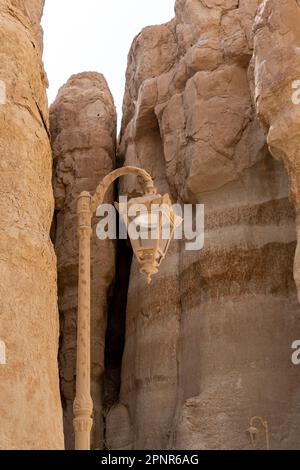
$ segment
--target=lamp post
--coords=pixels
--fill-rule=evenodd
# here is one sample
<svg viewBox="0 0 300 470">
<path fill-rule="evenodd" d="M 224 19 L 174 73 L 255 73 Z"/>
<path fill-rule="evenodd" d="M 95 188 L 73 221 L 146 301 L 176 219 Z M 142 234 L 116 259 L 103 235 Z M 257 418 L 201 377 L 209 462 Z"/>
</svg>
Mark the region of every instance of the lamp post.
<svg viewBox="0 0 300 470">
<path fill-rule="evenodd" d="M 132 174 L 142 178 L 145 195 L 130 201 L 129 206 L 136 204 L 143 205 L 143 209 L 138 216 L 130 220 L 130 215 L 124 213 L 116 203 L 116 205 L 126 224 L 129 222 L 136 223 L 142 230 L 151 228 L 152 234 L 156 232 L 156 238 L 150 241 L 142 236 L 138 239 L 131 239 L 133 250 L 141 267 L 140 271 L 146 274 L 150 284 L 152 275 L 158 272 L 159 267 L 167 252 L 173 234 L 176 221 L 169 196 L 159 196 L 150 175 L 143 169 L 128 166 L 113 171 L 103 179 L 92 197 L 87 191 L 80 194 L 77 207 L 79 240 L 79 271 L 78 294 L 77 345 L 76 395 L 73 408 L 74 414 L 75 450 L 90 450 L 90 435 L 93 423 L 92 419 L 93 405 L 90 389 L 91 358 L 90 349 L 90 305 L 91 301 L 90 284 L 90 248 L 92 229 L 92 218 L 99 206 L 103 203 L 105 195 L 112 183 L 121 176 Z M 168 240 L 162 238 L 163 216 L 168 218 L 171 229 Z M 155 207 L 154 218 L 151 212 L 151 207 Z M 162 205 L 164 214 L 159 210 Z"/>
<path fill-rule="evenodd" d="M 260 417 L 261 416 L 255 416 L 251 418 L 250 423 L 250 428 L 247 430 L 250 435 L 252 445 L 254 449 L 256 449 L 258 444 L 260 431 L 259 431 L 258 427 L 254 426 L 255 421 L 257 421 L 261 424 L 264 429 L 266 442 L 266 450 L 270 450 L 269 428 L 268 422 Z"/>
</svg>

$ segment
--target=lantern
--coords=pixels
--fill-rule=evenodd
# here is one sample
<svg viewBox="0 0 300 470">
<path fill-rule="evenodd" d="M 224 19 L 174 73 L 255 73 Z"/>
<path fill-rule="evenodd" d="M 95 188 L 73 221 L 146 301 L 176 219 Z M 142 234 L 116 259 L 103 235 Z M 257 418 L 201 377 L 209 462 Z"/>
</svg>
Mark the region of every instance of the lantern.
<svg viewBox="0 0 300 470">
<path fill-rule="evenodd" d="M 150 194 L 132 199 L 126 204 L 115 204 L 126 225 L 134 253 L 140 266 L 140 272 L 146 274 L 150 285 L 152 276 L 157 273 L 159 267 L 166 255 L 171 241 L 174 235 L 175 227 L 182 223 L 182 219 L 175 215 L 170 198 L 168 194 L 162 196 L 158 194 Z"/>
</svg>

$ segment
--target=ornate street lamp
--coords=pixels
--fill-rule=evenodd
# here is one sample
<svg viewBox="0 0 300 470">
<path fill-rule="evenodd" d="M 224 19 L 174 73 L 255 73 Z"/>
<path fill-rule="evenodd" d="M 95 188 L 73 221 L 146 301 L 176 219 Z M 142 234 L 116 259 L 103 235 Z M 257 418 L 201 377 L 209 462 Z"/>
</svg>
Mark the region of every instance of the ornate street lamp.
<svg viewBox="0 0 300 470">
<path fill-rule="evenodd" d="M 258 427 L 254 426 L 255 421 L 260 423 L 261 424 L 263 428 L 265 433 L 266 447 L 267 450 L 270 450 L 269 428 L 268 422 L 265 420 L 263 420 L 260 416 L 255 416 L 251 418 L 250 422 L 250 426 L 248 430 L 246 431 L 249 433 L 251 440 L 252 445 L 254 449 L 256 449 L 259 441 L 260 431 Z"/>
<path fill-rule="evenodd" d="M 127 166 L 114 171 L 104 178 L 98 187 L 94 196 L 85 191 L 79 196 L 77 209 L 79 233 L 79 271 L 78 294 L 77 345 L 76 397 L 74 403 L 75 450 L 90 450 L 90 434 L 93 422 L 91 417 L 93 409 L 93 404 L 90 391 L 90 269 L 90 242 L 92 231 L 91 225 L 92 219 L 98 208 L 103 202 L 106 193 L 112 183 L 121 176 L 132 174 L 141 177 L 145 194 L 144 196 L 130 200 L 126 212 L 121 205 L 116 205 L 127 227 L 133 250 L 140 266 L 140 272 L 146 273 L 149 284 L 153 275 L 158 272 L 158 268 L 165 257 L 176 226 L 182 220 L 174 215 L 169 195 L 162 196 L 158 194 L 151 177 L 147 172 L 139 168 Z"/>
<path fill-rule="evenodd" d="M 163 196 L 156 194 L 149 194 L 135 199 L 131 199 L 125 208 L 121 205 L 117 203 L 115 204 L 126 225 L 134 253 L 140 266 L 140 272 L 146 274 L 150 285 L 152 276 L 158 272 L 158 269 L 166 255 L 169 246 L 174 234 L 175 226 L 181 223 L 181 219 L 174 214 L 171 201 L 168 193 Z"/>
</svg>

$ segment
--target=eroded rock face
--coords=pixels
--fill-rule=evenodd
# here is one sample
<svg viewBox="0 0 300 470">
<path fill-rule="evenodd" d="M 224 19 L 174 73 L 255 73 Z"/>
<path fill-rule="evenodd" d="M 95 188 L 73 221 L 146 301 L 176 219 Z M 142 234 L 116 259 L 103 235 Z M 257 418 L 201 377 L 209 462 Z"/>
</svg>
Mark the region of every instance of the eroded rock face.
<svg viewBox="0 0 300 470">
<path fill-rule="evenodd" d="M 58 322 L 55 255 L 49 236 L 54 204 L 51 184 L 52 164 L 48 125 L 48 108 L 45 90 L 47 84 L 41 60 L 41 34 L 40 21 L 44 1 L 18 0 L 0 0 L 0 98 L 0 179 L 1 183 L 0 202 L 1 227 L 0 232 L 0 340 L 6 343 L 7 365 L 0 365 L 0 449 L 63 449 L 62 409 L 60 400 L 57 359 L 59 326 Z"/>
<path fill-rule="evenodd" d="M 93 194 L 101 180 L 112 170 L 115 164 L 116 113 L 113 100 L 104 77 L 96 73 L 83 73 L 72 77 L 60 90 L 56 100 L 52 106 L 50 114 L 53 156 L 54 160 L 54 189 L 56 205 L 56 220 L 54 228 L 55 248 L 58 260 L 58 276 L 59 306 L 61 325 L 60 369 L 61 373 L 61 389 L 64 408 L 66 448 L 70 449 L 74 448 L 73 424 L 73 404 L 75 393 L 76 355 L 76 334 L 78 267 L 78 241 L 76 207 L 79 194 L 83 191 L 88 191 Z M 92 448 L 103 448 L 103 420 L 102 407 L 104 360 L 104 350 L 108 297 L 111 285 L 114 278 L 115 262 L 115 249 L 113 241 L 101 241 L 97 238 L 94 230 L 91 247 L 92 253 L 91 267 L 92 271 L 91 289 L 92 289 L 91 307 L 92 389 L 92 396 L 94 403 L 94 425 L 92 435 Z M 107 195 L 107 202 L 113 202 L 113 191 Z"/>
<path fill-rule="evenodd" d="M 152 174 L 160 191 L 170 191 L 174 200 L 183 203 L 201 203 L 205 205 L 205 245 L 202 251 L 186 251 L 184 242 L 174 243 L 158 274 L 149 288 L 133 263 L 128 296 L 126 338 L 119 405 L 111 409 L 107 421 L 107 441 L 111 448 L 160 449 L 246 449 L 252 447 L 247 432 L 250 416 L 260 415 L 269 422 L 271 446 L 278 449 L 299 448 L 300 418 L 298 407 L 300 396 L 299 373 L 290 361 L 292 341 L 299 336 L 299 309 L 292 269 L 296 244 L 295 213 L 288 199 L 288 179 L 284 167 L 269 154 L 264 129 L 259 120 L 252 100 L 253 84 L 248 68 L 253 52 L 253 27 L 259 0 L 178 0 L 175 5 L 176 19 L 162 26 L 146 28 L 136 37 L 129 55 L 124 105 L 124 113 L 119 152 L 125 163 L 143 167 Z M 121 190 L 131 193 L 139 189 L 135 180 L 128 178 Z"/>
<path fill-rule="evenodd" d="M 258 113 L 268 133 L 267 139 L 270 150 L 273 156 L 284 163 L 289 175 L 291 198 L 295 205 L 297 216 L 298 245 L 295 258 L 294 269 L 294 276 L 298 290 L 298 295 L 300 299 L 300 268 L 299 219 L 300 197 L 299 188 L 300 156 L 300 102 L 297 90 L 300 86 L 300 30 L 299 26 L 300 18 L 300 3 L 296 0 L 285 0 L 280 2 L 272 1 L 263 1 L 258 12 L 254 28 L 255 36 L 255 50 L 253 63 L 255 80 L 255 99 Z"/>
</svg>

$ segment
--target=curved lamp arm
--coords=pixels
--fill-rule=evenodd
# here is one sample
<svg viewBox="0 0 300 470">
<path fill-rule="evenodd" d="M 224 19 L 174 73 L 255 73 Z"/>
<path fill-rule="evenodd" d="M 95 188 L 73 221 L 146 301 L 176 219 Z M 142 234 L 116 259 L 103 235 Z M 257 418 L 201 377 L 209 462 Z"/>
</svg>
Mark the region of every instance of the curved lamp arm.
<svg viewBox="0 0 300 470">
<path fill-rule="evenodd" d="M 90 434 L 93 422 L 91 417 L 93 409 L 93 404 L 90 392 L 90 365 L 91 361 L 90 354 L 90 308 L 91 300 L 90 277 L 91 266 L 90 265 L 90 248 L 92 229 L 92 216 L 103 202 L 106 193 L 112 183 L 121 176 L 131 174 L 142 177 L 144 189 L 146 194 L 155 194 L 157 192 L 151 177 L 145 170 L 135 167 L 128 166 L 113 171 L 103 179 L 93 196 L 87 192 L 82 192 L 78 199 L 77 211 L 78 217 L 79 247 L 79 264 L 78 297 L 77 336 L 76 396 L 74 403 L 75 450 L 90 450 Z"/>
<path fill-rule="evenodd" d="M 120 177 L 131 174 L 141 177 L 143 184 L 145 194 L 156 194 L 157 191 L 154 185 L 152 177 L 143 169 L 131 166 L 127 166 L 113 171 L 108 175 L 104 178 L 97 188 L 95 193 L 91 200 L 91 210 L 93 215 L 97 209 L 103 202 L 105 195 L 109 188 L 112 183 Z"/>
</svg>

